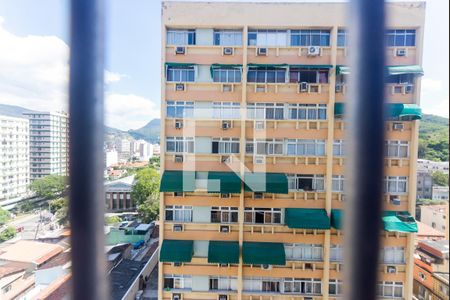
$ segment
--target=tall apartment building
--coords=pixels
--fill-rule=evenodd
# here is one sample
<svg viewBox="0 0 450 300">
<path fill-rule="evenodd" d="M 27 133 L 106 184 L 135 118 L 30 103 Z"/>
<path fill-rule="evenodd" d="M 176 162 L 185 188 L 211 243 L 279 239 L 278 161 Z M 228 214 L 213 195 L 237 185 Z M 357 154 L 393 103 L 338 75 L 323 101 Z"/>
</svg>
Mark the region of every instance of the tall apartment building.
<svg viewBox="0 0 450 300">
<path fill-rule="evenodd" d="M 30 170 L 31 180 L 47 176 L 52 174 L 56 174 L 64 176 L 68 176 L 69 168 L 69 161 L 68 120 L 68 114 L 61 112 L 30 112 L 23 114 L 29 119 L 30 125 Z"/>
<path fill-rule="evenodd" d="M 27 119 L 4 116 L 0 116 L 0 199 L 0 203 L 5 200 L 17 198 L 27 195 L 30 177 L 29 162 L 29 123 Z"/>
<path fill-rule="evenodd" d="M 346 160 L 344 146 L 346 125 L 344 105 L 348 101 L 347 78 L 351 72 L 347 59 L 347 5 L 343 3 L 203 3 L 163 2 L 162 29 L 162 89 L 160 237 L 161 241 L 159 272 L 159 299 L 336 299 L 342 295 L 342 262 L 343 238 L 342 225 Z M 421 118 L 419 100 L 425 3 L 409 3 L 387 3 L 388 17 L 386 36 L 386 49 L 388 80 L 386 91 L 389 119 L 386 123 L 385 194 L 383 198 L 384 210 L 378 292 L 380 298 L 412 299 L 413 237 L 418 228 L 413 217 L 415 211 L 418 128 L 417 120 Z"/>
</svg>

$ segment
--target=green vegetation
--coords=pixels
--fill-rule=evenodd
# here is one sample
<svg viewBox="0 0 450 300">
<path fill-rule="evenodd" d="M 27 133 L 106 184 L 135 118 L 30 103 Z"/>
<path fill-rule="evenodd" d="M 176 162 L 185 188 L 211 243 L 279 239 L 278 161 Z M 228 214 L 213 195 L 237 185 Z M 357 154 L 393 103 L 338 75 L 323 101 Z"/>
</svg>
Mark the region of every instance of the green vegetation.
<svg viewBox="0 0 450 300">
<path fill-rule="evenodd" d="M 0 225 L 4 225 L 5 224 L 10 220 L 11 216 L 11 215 L 8 211 L 1 208 L 0 209 Z"/>
<path fill-rule="evenodd" d="M 120 222 L 121 222 L 121 221 L 120 217 L 116 216 L 106 216 L 105 219 L 105 224 L 107 225 L 111 225 L 116 224 Z"/>
<path fill-rule="evenodd" d="M 12 227 L 13 226 L 8 226 L 6 229 L 1 232 L 0 233 L 0 242 L 3 242 L 11 239 L 15 237 L 17 233 L 17 232 L 16 228 Z"/>
<path fill-rule="evenodd" d="M 448 174 L 446 174 L 440 171 L 434 171 L 432 175 L 433 184 L 435 185 L 444 186 L 448 186 L 449 181 L 449 177 Z"/>
<path fill-rule="evenodd" d="M 33 203 L 29 200 L 24 200 L 20 205 L 18 209 L 19 212 L 25 213 L 29 212 L 34 209 L 34 207 Z"/>
<path fill-rule="evenodd" d="M 67 187 L 67 177 L 58 175 L 49 175 L 42 178 L 37 179 L 32 182 L 29 188 L 36 193 L 40 197 L 48 199 L 55 198 L 64 195 L 66 191 Z"/>
<path fill-rule="evenodd" d="M 49 202 L 49 209 L 51 213 L 55 215 L 57 220 L 59 224 L 63 225 L 67 225 L 69 218 L 68 212 L 69 210 L 68 205 L 69 207 L 69 202 L 67 198 L 59 198 L 53 200 Z"/>
<path fill-rule="evenodd" d="M 148 223 L 156 219 L 159 215 L 159 186 L 160 182 L 159 173 L 155 169 L 148 167 L 137 172 L 135 179 L 136 183 L 133 187 L 132 193 L 132 197 L 136 203 L 138 212 L 140 217 L 142 221 Z"/>
<path fill-rule="evenodd" d="M 153 157 L 149 159 L 149 166 L 155 169 L 159 169 L 160 167 L 160 157 L 158 156 L 153 156 Z"/>
<path fill-rule="evenodd" d="M 419 158 L 431 160 L 436 161 L 448 161 L 449 153 L 449 119 L 437 116 L 424 114 L 421 122 L 419 128 L 419 149 L 418 154 Z"/>
</svg>

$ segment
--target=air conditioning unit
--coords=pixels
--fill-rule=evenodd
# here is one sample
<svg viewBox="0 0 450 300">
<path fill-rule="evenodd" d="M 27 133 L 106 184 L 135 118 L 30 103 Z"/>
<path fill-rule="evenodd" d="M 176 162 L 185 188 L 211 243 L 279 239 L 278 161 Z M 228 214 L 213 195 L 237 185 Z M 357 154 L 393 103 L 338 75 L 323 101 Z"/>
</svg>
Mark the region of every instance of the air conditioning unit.
<svg viewBox="0 0 450 300">
<path fill-rule="evenodd" d="M 307 48 L 309 49 L 308 50 L 307 55 L 310 56 L 316 56 L 320 55 L 320 47 L 318 46 L 311 46 Z"/>
<path fill-rule="evenodd" d="M 183 156 L 181 155 L 175 155 L 175 162 L 178 163 L 182 163 L 184 160 Z"/>
<path fill-rule="evenodd" d="M 272 269 L 272 265 L 264 264 L 262 266 L 261 264 L 261 269 L 266 270 L 271 270 Z"/>
<path fill-rule="evenodd" d="M 225 92 L 232 92 L 233 90 L 233 89 L 232 85 L 228 84 L 224 84 L 222 89 L 224 93 Z"/>
<path fill-rule="evenodd" d="M 407 50 L 403 48 L 399 48 L 401 49 L 396 49 L 396 51 L 395 55 L 399 57 L 402 57 L 407 56 Z"/>
<path fill-rule="evenodd" d="M 265 128 L 265 122 L 263 121 L 256 121 L 255 124 L 255 129 L 258 130 L 264 130 Z"/>
<path fill-rule="evenodd" d="M 180 262 L 175 262 L 171 264 L 175 267 L 181 267 L 182 265 L 182 263 Z"/>
<path fill-rule="evenodd" d="M 393 130 L 397 131 L 401 131 L 404 130 L 404 124 L 402 123 L 393 123 Z"/>
<path fill-rule="evenodd" d="M 219 295 L 218 298 L 218 300 L 228 300 L 228 295 Z"/>
<path fill-rule="evenodd" d="M 176 121 L 175 124 L 175 128 L 177 129 L 181 129 L 183 126 L 183 122 L 181 121 Z"/>
<path fill-rule="evenodd" d="M 220 227 L 220 232 L 223 233 L 229 233 L 230 231 L 230 226 L 223 225 L 221 226 Z"/>
<path fill-rule="evenodd" d="M 253 198 L 256 199 L 262 199 L 263 197 L 263 193 L 261 192 L 254 192 Z"/>
<path fill-rule="evenodd" d="M 229 121 L 222 121 L 222 129 L 225 130 L 230 129 L 231 127 L 231 122 Z"/>
<path fill-rule="evenodd" d="M 221 159 L 221 163 L 226 163 L 224 164 L 228 163 L 231 163 L 231 156 L 227 156 L 229 155 L 226 156 L 222 156 Z"/>
<path fill-rule="evenodd" d="M 225 47 L 224 49 L 223 47 L 223 54 L 226 55 L 233 55 L 233 48 L 229 47 Z"/>
<path fill-rule="evenodd" d="M 306 82 L 300 82 L 299 85 L 299 91 L 302 92 L 307 92 L 308 90 L 308 83 Z"/>
<path fill-rule="evenodd" d="M 184 91 L 185 89 L 185 85 L 182 83 L 177 83 L 175 87 L 175 90 L 178 91 Z"/>
<path fill-rule="evenodd" d="M 390 203 L 394 205 L 400 205 L 401 203 L 400 198 L 396 196 L 391 195 L 390 198 Z"/>
<path fill-rule="evenodd" d="M 173 231 L 175 232 L 179 232 L 183 231 L 183 225 L 181 224 L 174 224 L 173 227 Z"/>
<path fill-rule="evenodd" d="M 343 85 L 341 84 L 336 84 L 335 88 L 335 92 L 338 93 L 344 92 L 343 91 Z"/>
<path fill-rule="evenodd" d="M 229 267 L 229 264 L 225 263 L 221 263 L 220 262 L 219 267 Z"/>
<path fill-rule="evenodd" d="M 177 294 L 179 293 L 175 294 L 172 294 L 172 300 L 182 300 L 182 298 L 181 294 Z"/>
<path fill-rule="evenodd" d="M 174 192 L 173 195 L 175 197 L 183 197 L 184 196 L 183 192 Z"/>
<path fill-rule="evenodd" d="M 186 50 L 185 47 L 177 46 L 179 47 L 176 47 L 175 53 L 178 54 L 185 54 L 186 51 L 184 50 Z"/>
<path fill-rule="evenodd" d="M 263 156 L 255 156 L 254 159 L 254 164 L 265 164 L 265 157 Z"/>
<path fill-rule="evenodd" d="M 412 85 L 405 85 L 405 94 L 412 94 L 414 90 L 414 86 Z"/>
<path fill-rule="evenodd" d="M 387 266 L 387 273 L 396 273 L 396 267 L 394 266 Z"/>
<path fill-rule="evenodd" d="M 260 56 L 267 56 L 268 52 L 268 49 L 266 48 L 258 48 L 257 51 L 257 55 Z"/>
<path fill-rule="evenodd" d="M 305 269 L 312 270 L 313 269 L 313 265 L 310 263 L 306 263 L 304 264 L 305 268 Z"/>
<path fill-rule="evenodd" d="M 229 193 L 221 193 L 220 196 L 220 198 L 225 199 L 231 198 L 231 194 Z"/>
</svg>

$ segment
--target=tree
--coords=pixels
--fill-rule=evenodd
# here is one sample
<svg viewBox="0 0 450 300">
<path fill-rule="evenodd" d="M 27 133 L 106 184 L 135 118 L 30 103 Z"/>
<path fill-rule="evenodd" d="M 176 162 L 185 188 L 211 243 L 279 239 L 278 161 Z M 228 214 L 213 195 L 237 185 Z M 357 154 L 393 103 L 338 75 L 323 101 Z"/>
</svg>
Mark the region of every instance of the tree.
<svg viewBox="0 0 450 300">
<path fill-rule="evenodd" d="M 143 222 L 149 222 L 156 219 L 159 214 L 159 186 L 160 182 L 159 173 L 154 169 L 149 167 L 138 171 L 135 178 L 136 182 L 133 187 L 132 194 L 132 199 L 137 205 L 138 212 Z"/>
<path fill-rule="evenodd" d="M 54 214 L 60 225 L 67 225 L 69 218 L 68 212 L 69 210 L 68 205 L 69 207 L 69 202 L 67 198 L 59 198 L 49 202 L 49 209 L 52 214 Z"/>
<path fill-rule="evenodd" d="M 29 200 L 25 200 L 27 201 L 24 201 L 20 204 L 19 211 L 25 213 L 31 211 L 34 207 L 33 203 Z"/>
<path fill-rule="evenodd" d="M 106 216 L 105 219 L 105 224 L 110 225 L 116 224 L 120 222 L 121 222 L 121 221 L 120 217 L 116 216 Z"/>
<path fill-rule="evenodd" d="M 49 202 L 49 209 L 52 214 L 54 214 L 59 210 L 64 207 L 68 205 L 68 201 L 64 198 L 59 198 L 54 200 L 53 200 Z"/>
<path fill-rule="evenodd" d="M 0 209 L 0 225 L 4 225 L 5 224 L 10 220 L 11 216 L 10 212 L 1 208 Z"/>
<path fill-rule="evenodd" d="M 160 157 L 158 156 L 154 156 L 149 159 L 149 163 L 150 167 L 157 169 L 161 168 L 160 167 Z"/>
<path fill-rule="evenodd" d="M 8 226 L 6 229 L 1 232 L 0 233 L 0 242 L 3 242 L 9 240 L 13 238 L 17 235 L 17 231 L 16 228 L 12 227 L 13 226 Z"/>
<path fill-rule="evenodd" d="M 440 171 L 436 171 L 432 173 L 433 184 L 441 186 L 448 186 L 449 180 L 449 176 L 446 174 Z"/>
<path fill-rule="evenodd" d="M 58 175 L 48 175 L 48 176 L 34 180 L 30 185 L 30 189 L 36 193 L 40 197 L 49 199 L 50 198 L 54 198 L 65 194 L 67 187 L 67 177 Z"/>
</svg>

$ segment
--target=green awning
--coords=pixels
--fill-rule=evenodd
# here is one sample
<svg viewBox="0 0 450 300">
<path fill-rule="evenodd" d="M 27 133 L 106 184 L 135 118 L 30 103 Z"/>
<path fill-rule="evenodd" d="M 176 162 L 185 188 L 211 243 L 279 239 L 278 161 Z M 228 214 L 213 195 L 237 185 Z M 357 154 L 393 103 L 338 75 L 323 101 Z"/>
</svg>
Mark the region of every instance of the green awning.
<svg viewBox="0 0 450 300">
<path fill-rule="evenodd" d="M 278 68 L 287 67 L 290 65 L 286 64 L 257 64 L 251 63 L 246 66 L 250 67 L 265 68 Z"/>
<path fill-rule="evenodd" d="M 214 69 L 227 69 L 242 68 L 242 65 L 240 64 L 221 64 L 215 63 L 211 65 L 210 68 L 211 77 L 213 77 L 213 73 Z"/>
<path fill-rule="evenodd" d="M 389 119 L 397 119 L 406 121 L 411 120 L 417 120 L 422 119 L 422 111 L 420 107 L 418 105 L 414 104 L 404 104 L 391 103 L 387 104 L 387 114 Z"/>
<path fill-rule="evenodd" d="M 338 75 L 342 74 L 345 75 L 349 75 L 350 73 L 350 68 L 348 66 L 338 65 L 336 67 L 336 74 Z"/>
<path fill-rule="evenodd" d="M 209 241 L 208 254 L 208 263 L 229 264 L 239 264 L 239 243 L 232 241 Z"/>
<path fill-rule="evenodd" d="M 160 192 L 191 192 L 195 190 L 195 171 L 164 171 L 161 180 L 160 188 Z"/>
<path fill-rule="evenodd" d="M 242 250 L 243 260 L 243 264 L 266 265 L 285 265 L 286 263 L 285 252 L 283 243 L 275 243 L 253 242 L 244 242 Z"/>
<path fill-rule="evenodd" d="M 343 226 L 343 211 L 339 209 L 332 209 L 331 212 L 331 219 L 330 217 L 331 225 L 332 227 L 338 230 L 342 230 Z"/>
<path fill-rule="evenodd" d="M 288 182 L 286 174 L 282 173 L 264 173 L 260 172 L 252 173 L 249 172 L 244 174 L 244 185 L 245 191 L 260 192 L 283 194 L 288 194 Z"/>
<path fill-rule="evenodd" d="M 295 64 L 293 65 L 289 65 L 290 68 L 294 68 L 309 69 L 330 69 L 334 66 L 330 65 L 309 65 L 299 64 Z"/>
<path fill-rule="evenodd" d="M 388 75 L 397 75 L 412 74 L 418 76 L 423 76 L 424 72 L 421 66 L 417 65 L 403 65 L 401 66 L 389 66 L 387 67 Z"/>
<path fill-rule="evenodd" d="M 208 172 L 208 176 L 207 189 L 209 193 L 241 193 L 241 180 L 238 174 L 234 172 Z"/>
<path fill-rule="evenodd" d="M 164 240 L 161 247 L 160 254 L 159 258 L 161 262 L 191 262 L 193 254 L 193 240 Z"/>
<path fill-rule="evenodd" d="M 285 213 L 285 222 L 289 228 L 310 229 L 330 229 L 330 220 L 325 210 L 323 209 L 317 209 L 295 208 L 286 208 Z"/>
<path fill-rule="evenodd" d="M 192 63 L 177 63 L 171 62 L 167 62 L 165 63 L 166 67 L 186 67 L 195 66 L 198 64 Z"/>
<path fill-rule="evenodd" d="M 336 117 L 340 117 L 344 115 L 344 111 L 345 103 L 340 103 L 338 102 L 334 104 L 334 114 Z"/>
<path fill-rule="evenodd" d="M 418 232 L 418 227 L 416 222 L 414 218 L 407 212 L 385 211 L 382 218 L 384 230 L 390 232 L 397 232 L 414 233 Z"/>
</svg>

